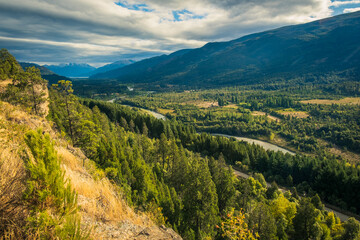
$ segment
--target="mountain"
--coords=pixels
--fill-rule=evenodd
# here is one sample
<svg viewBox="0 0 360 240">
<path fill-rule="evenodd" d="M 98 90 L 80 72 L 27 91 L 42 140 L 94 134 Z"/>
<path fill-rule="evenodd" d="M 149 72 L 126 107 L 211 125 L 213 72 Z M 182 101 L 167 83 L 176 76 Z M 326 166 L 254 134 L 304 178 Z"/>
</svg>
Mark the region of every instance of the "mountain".
<svg viewBox="0 0 360 240">
<path fill-rule="evenodd" d="M 94 75 L 99 74 L 101 73 L 110 71 L 116 69 L 121 68 L 125 66 L 136 62 L 133 60 L 120 60 L 115 62 L 114 62 L 103 66 L 98 68 L 90 73 L 90 75 Z"/>
<path fill-rule="evenodd" d="M 360 12 L 354 12 L 303 24 L 283 27 L 272 30 L 249 35 L 227 42 L 217 42 L 209 43 L 200 48 L 189 50 L 183 50 L 167 55 L 146 59 L 119 69 L 91 76 L 95 79 L 116 79 L 121 82 L 170 84 L 200 86 L 226 85 L 260 83 L 281 79 L 283 80 L 307 77 L 312 74 L 317 75 L 340 73 L 346 76 L 356 76 L 360 71 Z"/>
<path fill-rule="evenodd" d="M 181 50 L 173 53 L 169 55 L 163 55 L 147 59 L 116 69 L 106 72 L 93 75 L 90 76 L 91 79 L 114 79 L 122 77 L 132 76 L 150 71 L 156 70 L 153 67 L 157 67 L 170 61 L 178 56 L 180 56 L 190 51 L 189 49 L 184 49 L 186 50 Z"/>
<path fill-rule="evenodd" d="M 70 79 L 64 76 L 59 75 L 55 73 L 47 68 L 34 63 L 20 62 L 19 63 L 20 65 L 23 69 L 24 71 L 27 67 L 31 67 L 33 66 L 39 69 L 42 77 L 43 78 L 49 81 L 50 84 L 55 83 L 60 80 L 70 80 Z"/>
<path fill-rule="evenodd" d="M 70 64 L 50 65 L 44 65 L 44 66 L 57 74 L 62 75 L 68 77 L 88 77 L 90 72 L 94 71 L 96 68 L 87 64 L 83 64 L 69 63 Z"/>
</svg>

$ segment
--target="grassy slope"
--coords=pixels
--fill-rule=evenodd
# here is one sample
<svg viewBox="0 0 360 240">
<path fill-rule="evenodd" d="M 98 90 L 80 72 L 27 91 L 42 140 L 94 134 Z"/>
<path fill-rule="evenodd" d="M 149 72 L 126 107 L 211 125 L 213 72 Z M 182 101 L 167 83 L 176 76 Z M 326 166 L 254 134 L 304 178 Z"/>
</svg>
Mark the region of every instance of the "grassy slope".
<svg viewBox="0 0 360 240">
<path fill-rule="evenodd" d="M 95 239 L 140 239 L 147 234 L 153 239 L 174 239 L 178 237 L 171 229 L 161 228 L 157 227 L 145 214 L 134 212 L 123 199 L 118 188 L 109 181 L 100 170 L 96 169 L 95 164 L 91 161 L 87 159 L 80 149 L 74 148 L 56 132 L 52 130 L 50 122 L 43 118 L 26 113 L 19 108 L 4 102 L 0 102 L 0 186 L 12 186 L 7 194 L 0 194 L 0 202 L 4 203 L 7 200 L 12 199 L 16 201 L 21 201 L 22 192 L 24 189 L 24 182 L 26 178 L 24 166 L 23 162 L 20 156 L 21 151 L 26 148 L 23 138 L 25 133 L 32 129 L 42 128 L 45 133 L 49 133 L 51 137 L 55 142 L 55 147 L 67 177 L 78 194 L 80 210 L 84 227 L 95 226 L 92 235 Z M 27 214 L 22 208 L 17 208 L 11 213 L 23 220 Z M 0 203 L 0 212 L 4 206 Z M 82 166 L 85 159 L 85 167 Z"/>
</svg>

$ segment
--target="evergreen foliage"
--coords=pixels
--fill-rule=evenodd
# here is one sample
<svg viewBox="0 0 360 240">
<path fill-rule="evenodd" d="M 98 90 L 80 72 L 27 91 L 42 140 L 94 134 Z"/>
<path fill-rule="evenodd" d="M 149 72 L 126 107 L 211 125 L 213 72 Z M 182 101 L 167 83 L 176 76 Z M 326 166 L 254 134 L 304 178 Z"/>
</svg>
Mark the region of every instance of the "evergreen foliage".
<svg viewBox="0 0 360 240">
<path fill-rule="evenodd" d="M 22 70 L 20 65 L 18 64 L 16 60 L 8 51 L 8 50 L 3 48 L 3 49 L 0 50 L 0 80 L 10 79 L 14 77 L 13 76 L 17 75 Z"/>
<path fill-rule="evenodd" d="M 60 166 L 60 161 L 58 160 L 56 152 L 48 134 L 43 134 L 41 128 L 36 131 L 31 131 L 26 134 L 25 141 L 31 152 L 25 156 L 26 167 L 28 174 L 26 188 L 24 195 L 24 200 L 30 209 L 30 215 L 27 220 L 27 228 L 28 234 L 43 239 L 52 239 L 56 238 L 63 239 L 87 239 L 89 236 L 81 231 L 79 218 L 76 214 L 77 210 L 77 196 L 76 192 L 72 190 L 69 182 L 65 180 L 64 173 Z"/>
<path fill-rule="evenodd" d="M 74 107 L 82 120 L 94 122 L 95 136 L 90 143 L 95 151 L 90 157 L 106 172 L 108 177 L 120 185 L 126 194 L 128 201 L 133 203 L 138 209 L 149 212 L 155 222 L 173 227 L 186 239 L 204 239 L 208 237 L 220 239 L 227 239 L 223 236 L 224 231 L 216 230 L 216 225 L 221 225 L 221 218 L 234 209 L 239 212 L 241 208 L 245 211 L 245 222 L 255 236 L 259 236 L 264 239 L 296 239 L 304 230 L 304 221 L 313 224 L 306 230 L 309 237 L 338 239 L 345 234 L 341 224 L 331 228 L 327 224 L 332 225 L 331 220 L 325 220 L 327 214 L 316 196 L 312 198 L 303 197 L 301 201 L 293 197 L 290 193 L 282 194 L 274 187 L 267 189 L 264 177 L 259 174 L 246 180 L 235 178 L 225 163 L 232 164 L 241 160 L 249 169 L 265 173 L 265 177 L 277 176 L 278 179 L 287 179 L 289 183 L 300 184 L 299 190 L 303 193 L 300 187 L 312 185 L 322 196 L 329 193 L 334 194 L 334 184 L 331 190 L 318 185 L 319 181 L 329 181 L 329 172 L 323 173 L 324 166 L 333 173 L 341 169 L 347 172 L 350 168 L 334 159 L 321 159 L 321 165 L 318 159 L 313 157 L 293 156 L 267 151 L 260 147 L 206 134 L 197 134 L 194 128 L 183 124 L 174 119 L 170 121 L 158 120 L 137 110 L 106 102 L 90 100 L 80 100 L 74 97 Z M 59 114 L 61 110 L 60 104 L 51 104 L 51 118 L 55 121 L 58 128 L 63 130 L 69 134 L 69 126 L 66 120 L 66 114 Z M 356 206 L 356 203 L 346 196 L 337 195 L 335 199 L 344 199 L 349 206 Z M 52 90 L 51 97 L 55 103 L 60 93 Z M 306 220 L 303 216 L 309 209 L 315 213 Z M 308 186 L 307 191 L 310 195 L 315 194 Z M 75 125 L 74 132 L 78 132 L 79 125 Z M 87 146 L 81 146 L 84 150 Z M 292 181 L 288 180 L 292 175 Z M 79 139 L 84 137 L 79 135 Z"/>
<path fill-rule="evenodd" d="M 7 85 L 4 92 L 0 94 L 1 99 L 16 105 L 21 105 L 26 109 L 38 115 L 43 115 L 44 113 L 40 106 L 46 101 L 45 96 L 46 87 L 47 81 L 41 78 L 40 70 L 34 67 L 28 67 L 24 73 L 21 67 L 16 60 L 5 48 L 0 51 L 0 79 L 12 79 L 12 83 Z"/>
</svg>

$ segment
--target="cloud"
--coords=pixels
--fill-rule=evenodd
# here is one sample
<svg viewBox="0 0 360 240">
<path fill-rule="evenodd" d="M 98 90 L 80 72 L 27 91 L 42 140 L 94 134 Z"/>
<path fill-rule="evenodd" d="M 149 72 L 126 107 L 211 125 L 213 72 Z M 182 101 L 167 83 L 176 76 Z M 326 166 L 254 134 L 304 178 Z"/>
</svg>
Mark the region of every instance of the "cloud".
<svg viewBox="0 0 360 240">
<path fill-rule="evenodd" d="M 343 11 L 343 13 L 349 13 L 353 12 L 360 11 L 360 7 L 356 8 L 345 8 Z"/>
<path fill-rule="evenodd" d="M 119 60 L 125 56 L 139 58 L 162 54 L 166 54 L 179 49 L 200 47 L 209 41 L 215 41 L 230 40 L 251 33 L 290 24 L 302 23 L 330 16 L 333 12 L 328 8 L 339 3 L 328 0 L 220 0 L 113 0 L 63 0 L 59 1 L 47 0 L 0 0 L 0 42 L 2 47 L 6 47 L 18 57 L 23 60 L 42 62 L 106 62 Z"/>
<path fill-rule="evenodd" d="M 354 4 L 360 4 L 360 0 L 350 0 L 348 1 L 333 1 L 331 4 L 331 6 L 337 7 L 345 5 Z"/>
</svg>

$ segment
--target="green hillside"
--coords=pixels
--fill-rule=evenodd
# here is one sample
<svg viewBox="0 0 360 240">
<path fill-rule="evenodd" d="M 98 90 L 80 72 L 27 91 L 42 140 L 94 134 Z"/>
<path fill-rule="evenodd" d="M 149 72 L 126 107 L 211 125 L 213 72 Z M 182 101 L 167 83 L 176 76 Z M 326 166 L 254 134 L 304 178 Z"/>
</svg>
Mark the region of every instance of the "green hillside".
<svg viewBox="0 0 360 240">
<path fill-rule="evenodd" d="M 360 11 L 355 13 L 345 14 L 305 24 L 284 27 L 277 29 L 245 36 L 229 42 L 219 42 L 209 43 L 198 49 L 178 51 L 172 54 L 148 59 L 108 72 L 92 76 L 93 79 L 116 79 L 120 82 L 127 83 L 148 83 L 202 86 L 237 85 L 274 82 L 286 82 L 290 80 L 302 83 L 310 81 L 322 81 L 326 78 L 334 77 L 340 80 L 357 80 L 356 76 L 360 71 L 360 15 Z"/>
</svg>

